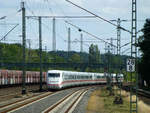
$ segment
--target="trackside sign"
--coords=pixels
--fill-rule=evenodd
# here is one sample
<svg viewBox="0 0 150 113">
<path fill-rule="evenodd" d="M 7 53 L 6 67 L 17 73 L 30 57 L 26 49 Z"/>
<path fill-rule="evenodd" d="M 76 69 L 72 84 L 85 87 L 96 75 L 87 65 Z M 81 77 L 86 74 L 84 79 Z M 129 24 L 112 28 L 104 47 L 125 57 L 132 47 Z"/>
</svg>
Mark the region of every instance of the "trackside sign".
<svg viewBox="0 0 150 113">
<path fill-rule="evenodd" d="M 135 72 L 135 59 L 127 59 L 127 72 Z"/>
</svg>

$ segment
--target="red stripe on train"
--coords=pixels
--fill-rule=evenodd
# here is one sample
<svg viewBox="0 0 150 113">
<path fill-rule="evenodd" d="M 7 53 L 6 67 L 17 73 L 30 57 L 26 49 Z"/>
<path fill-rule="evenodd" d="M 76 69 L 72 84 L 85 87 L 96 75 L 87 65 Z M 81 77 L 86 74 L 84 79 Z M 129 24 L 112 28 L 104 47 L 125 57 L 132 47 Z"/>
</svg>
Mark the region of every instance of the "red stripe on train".
<svg viewBox="0 0 150 113">
<path fill-rule="evenodd" d="M 97 81 L 106 82 L 106 80 L 72 80 L 70 81 L 66 81 L 62 82 L 59 84 L 47 84 L 49 85 L 56 86 L 67 83 L 74 82 L 85 82 L 89 81 L 92 82 L 90 81 L 96 82 Z"/>
</svg>

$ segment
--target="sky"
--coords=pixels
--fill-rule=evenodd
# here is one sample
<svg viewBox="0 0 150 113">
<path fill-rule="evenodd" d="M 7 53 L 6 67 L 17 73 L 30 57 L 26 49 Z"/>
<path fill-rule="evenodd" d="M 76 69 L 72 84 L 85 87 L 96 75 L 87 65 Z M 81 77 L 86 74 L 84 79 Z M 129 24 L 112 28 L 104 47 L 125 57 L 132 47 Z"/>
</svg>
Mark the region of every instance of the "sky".
<svg viewBox="0 0 150 113">
<path fill-rule="evenodd" d="M 70 26 L 71 30 L 71 50 L 80 52 L 80 36 L 81 32 L 77 29 L 70 25 L 64 22 L 67 21 L 92 34 L 110 43 L 110 38 L 113 38 L 113 44 L 116 45 L 117 32 L 116 27 L 108 23 L 103 21 L 98 18 L 88 19 L 71 19 L 67 18 L 65 19 L 56 19 L 56 50 L 62 50 L 67 51 L 68 29 Z M 131 12 L 132 0 L 69 0 L 72 2 L 80 6 L 85 8 L 94 13 L 108 20 L 116 20 L 119 18 L 122 20 L 129 20 L 125 22 L 121 22 L 121 26 L 131 31 Z M 26 12 L 26 16 L 86 16 L 84 15 L 92 16 L 92 15 L 76 7 L 69 3 L 64 0 L 24 0 L 25 4 Z M 20 4 L 22 0 L 0 0 L 0 34 L 0 38 L 6 35 L 8 31 L 12 29 L 16 24 L 20 24 L 12 32 L 11 31 L 3 42 L 8 43 L 22 43 L 22 39 L 21 34 L 22 34 L 21 25 L 21 8 Z M 38 22 L 37 18 L 27 18 L 26 21 L 27 47 L 29 47 L 29 40 L 31 43 L 31 48 L 38 49 L 39 45 L 38 38 Z M 46 46 L 48 52 L 52 50 L 52 18 L 42 18 L 42 44 L 43 50 Z M 138 30 L 142 29 L 146 18 L 150 18 L 150 0 L 137 0 L 137 20 L 138 18 L 137 27 Z M 83 51 L 88 53 L 88 49 L 91 43 L 97 44 L 99 48 L 101 53 L 105 53 L 105 44 L 101 41 L 94 38 L 83 32 Z M 130 42 L 131 38 L 130 33 L 123 31 L 121 31 L 121 46 L 129 42 Z M 122 54 L 126 54 L 130 55 L 130 49 L 124 53 L 124 51 L 131 47 L 129 44 L 128 46 L 121 48 Z M 1 19 L 1 18 L 1 17 L 7 16 L 5 19 Z M 138 36 L 142 35 L 142 33 L 138 33 Z M 117 24 L 116 21 L 112 23 Z"/>
</svg>

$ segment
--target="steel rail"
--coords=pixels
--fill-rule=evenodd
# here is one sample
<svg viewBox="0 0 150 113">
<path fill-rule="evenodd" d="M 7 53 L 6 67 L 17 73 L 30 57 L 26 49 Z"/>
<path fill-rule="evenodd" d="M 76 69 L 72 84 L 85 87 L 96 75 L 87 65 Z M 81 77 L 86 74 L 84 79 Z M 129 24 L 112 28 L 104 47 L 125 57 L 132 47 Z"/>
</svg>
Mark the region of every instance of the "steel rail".
<svg viewBox="0 0 150 113">
<path fill-rule="evenodd" d="M 75 91 L 70 94 L 67 95 L 56 103 L 57 104 L 54 104 L 48 108 L 44 111 L 41 113 L 48 113 L 55 109 L 56 108 L 60 105 L 66 100 L 74 94 L 78 92 L 79 91 L 83 90 L 84 89 L 84 91 L 88 89 L 88 88 L 81 88 L 83 89 L 79 89 Z M 68 107 L 70 108 L 67 109 L 67 111 L 71 109 L 71 106 L 74 106 L 72 105 Z M 83 92 L 80 94 L 81 95 Z M 73 103 L 75 103 L 74 101 Z"/>
<path fill-rule="evenodd" d="M 70 112 L 73 107 L 75 105 L 82 95 L 84 95 L 84 93 L 88 90 L 84 90 L 73 102 L 69 107 L 64 113 L 69 113 L 69 110 Z"/>
<path fill-rule="evenodd" d="M 31 97 L 20 100 L 17 101 L 6 105 L 0 106 L 0 110 L 3 111 L 0 113 L 6 113 L 19 108 L 29 104 L 40 100 L 49 96 L 53 94 L 54 94 L 56 93 L 48 92 L 47 94 L 43 94 L 35 95 Z M 16 104 L 21 104 L 16 106 L 15 107 Z M 6 109 L 7 108 L 9 109 Z"/>
</svg>

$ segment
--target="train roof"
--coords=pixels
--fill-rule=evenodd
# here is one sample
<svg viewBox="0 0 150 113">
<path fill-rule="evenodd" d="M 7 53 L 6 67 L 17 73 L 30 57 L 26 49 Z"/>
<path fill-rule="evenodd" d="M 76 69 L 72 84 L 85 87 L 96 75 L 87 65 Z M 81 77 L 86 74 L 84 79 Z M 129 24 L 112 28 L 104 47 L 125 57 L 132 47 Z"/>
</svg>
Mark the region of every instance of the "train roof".
<svg viewBox="0 0 150 113">
<path fill-rule="evenodd" d="M 88 74 L 92 73 L 90 74 L 101 75 L 99 74 L 103 75 L 105 73 L 99 73 L 87 72 L 83 72 L 71 71 L 58 70 L 48 70 L 48 73 L 52 72 L 53 73 L 64 73 L 62 72 L 70 73 L 68 72 L 73 73 L 71 72 L 83 74 L 88 73 Z"/>
<path fill-rule="evenodd" d="M 74 71 L 70 71 L 58 70 L 48 70 L 48 72 L 60 72 L 58 73 L 65 72 L 76 72 Z"/>
</svg>

